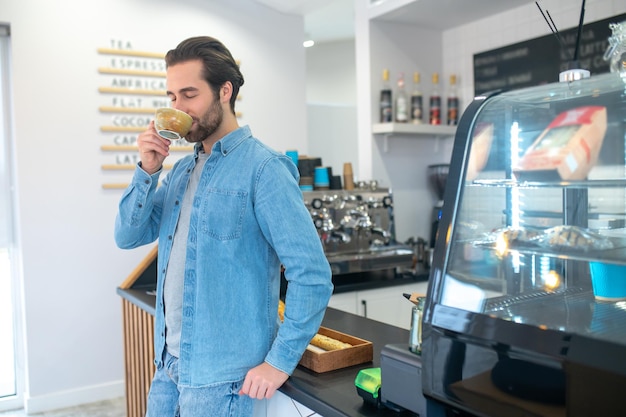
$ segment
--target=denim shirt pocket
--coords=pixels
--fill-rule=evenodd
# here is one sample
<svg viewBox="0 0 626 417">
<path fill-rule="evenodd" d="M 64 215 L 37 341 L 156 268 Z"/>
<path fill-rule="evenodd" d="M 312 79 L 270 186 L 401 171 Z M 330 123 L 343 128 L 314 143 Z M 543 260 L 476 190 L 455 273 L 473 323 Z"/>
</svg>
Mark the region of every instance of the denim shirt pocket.
<svg viewBox="0 0 626 417">
<path fill-rule="evenodd" d="M 248 192 L 244 191 L 230 190 L 212 188 L 208 190 L 202 203 L 202 212 L 201 228 L 204 233 L 213 238 L 221 241 L 237 239 L 242 236 L 243 222 Z"/>
</svg>

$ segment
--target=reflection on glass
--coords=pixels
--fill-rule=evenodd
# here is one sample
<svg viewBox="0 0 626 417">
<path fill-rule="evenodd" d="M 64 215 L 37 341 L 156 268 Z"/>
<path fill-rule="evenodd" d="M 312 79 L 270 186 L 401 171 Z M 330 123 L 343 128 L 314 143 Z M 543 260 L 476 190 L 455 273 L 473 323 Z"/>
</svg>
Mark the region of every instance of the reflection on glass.
<svg viewBox="0 0 626 417">
<path fill-rule="evenodd" d="M 479 312 L 483 312 L 484 303 L 486 296 L 483 290 L 475 285 L 464 283 L 449 276 L 446 279 L 446 284 L 442 298 L 442 304 L 457 307 L 468 311 Z"/>
</svg>

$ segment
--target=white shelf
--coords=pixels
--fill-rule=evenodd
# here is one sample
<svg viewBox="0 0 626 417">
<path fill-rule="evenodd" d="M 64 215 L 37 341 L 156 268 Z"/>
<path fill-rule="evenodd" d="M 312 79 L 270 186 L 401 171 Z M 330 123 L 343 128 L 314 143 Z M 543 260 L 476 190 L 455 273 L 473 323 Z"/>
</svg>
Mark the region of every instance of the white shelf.
<svg viewBox="0 0 626 417">
<path fill-rule="evenodd" d="M 422 124 L 402 123 L 379 123 L 372 126 L 372 134 L 378 134 L 391 135 L 395 134 L 436 137 L 453 137 L 456 132 L 456 126 Z"/>
</svg>

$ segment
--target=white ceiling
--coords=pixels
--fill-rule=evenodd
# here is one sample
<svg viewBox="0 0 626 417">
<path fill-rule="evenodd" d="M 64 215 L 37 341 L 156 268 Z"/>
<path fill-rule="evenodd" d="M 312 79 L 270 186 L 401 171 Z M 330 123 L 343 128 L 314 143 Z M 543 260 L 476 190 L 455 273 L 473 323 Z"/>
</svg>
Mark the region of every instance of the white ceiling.
<svg viewBox="0 0 626 417">
<path fill-rule="evenodd" d="M 354 0 L 256 0 L 257 2 L 272 8 L 283 13 L 303 15 L 305 23 L 305 36 L 317 42 L 331 41 L 354 38 Z"/>
<path fill-rule="evenodd" d="M 424 27 L 443 30 L 457 26 L 534 2 L 534 0 L 417 0 L 389 13 L 382 19 L 419 25 Z M 304 16 L 306 35 L 317 42 L 322 42 L 353 38 L 355 30 L 354 19 L 354 0 L 254 0 L 283 13 L 296 14 Z M 385 0 L 377 1 L 377 7 L 384 6 Z M 537 9 L 538 19 L 542 19 L 539 11 Z"/>
<path fill-rule="evenodd" d="M 354 0 L 308 0 L 308 3 L 319 3 L 319 7 L 309 11 L 304 15 L 305 31 L 310 38 L 317 42 L 334 41 L 354 38 L 355 32 L 355 22 Z"/>
<path fill-rule="evenodd" d="M 522 6 L 534 3 L 534 0 L 417 0 L 403 7 L 387 13 L 382 20 L 390 20 L 417 25 L 433 29 L 448 29 Z M 531 6 L 536 10 L 538 19 L 542 20 L 541 14 L 535 5 Z"/>
</svg>

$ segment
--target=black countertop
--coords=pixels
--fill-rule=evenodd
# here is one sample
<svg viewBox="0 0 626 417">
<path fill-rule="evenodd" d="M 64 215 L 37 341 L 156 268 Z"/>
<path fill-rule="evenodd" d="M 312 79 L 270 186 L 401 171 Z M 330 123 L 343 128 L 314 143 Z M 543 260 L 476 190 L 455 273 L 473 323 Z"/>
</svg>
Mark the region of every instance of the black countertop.
<svg viewBox="0 0 626 417">
<path fill-rule="evenodd" d="M 365 402 L 357 393 L 354 381 L 360 369 L 380 367 L 380 354 L 383 347 L 387 344 L 401 344 L 406 343 L 408 350 L 409 331 L 356 315 L 328 307 L 323 322 L 323 326 L 373 342 L 373 361 L 329 372 L 318 374 L 299 365 L 286 383 L 281 387 L 280 391 L 324 417 L 360 417 L 414 415 L 408 412 L 398 413 L 388 409 L 379 409 Z"/>
</svg>

